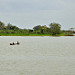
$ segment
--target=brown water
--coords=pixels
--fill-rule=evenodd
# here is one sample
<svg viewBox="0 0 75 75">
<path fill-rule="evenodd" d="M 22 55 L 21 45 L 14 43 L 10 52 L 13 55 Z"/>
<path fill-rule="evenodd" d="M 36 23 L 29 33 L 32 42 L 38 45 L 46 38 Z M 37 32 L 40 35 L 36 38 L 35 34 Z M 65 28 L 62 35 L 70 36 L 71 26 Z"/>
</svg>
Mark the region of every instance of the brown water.
<svg viewBox="0 0 75 75">
<path fill-rule="evenodd" d="M 75 75 L 75 37 L 51 37 L 47 36 L 47 37 L 25 36 L 0 36 L 0 75 Z M 19 41 L 20 43 L 20 45 L 10 45 L 10 42 L 16 42 Z"/>
</svg>

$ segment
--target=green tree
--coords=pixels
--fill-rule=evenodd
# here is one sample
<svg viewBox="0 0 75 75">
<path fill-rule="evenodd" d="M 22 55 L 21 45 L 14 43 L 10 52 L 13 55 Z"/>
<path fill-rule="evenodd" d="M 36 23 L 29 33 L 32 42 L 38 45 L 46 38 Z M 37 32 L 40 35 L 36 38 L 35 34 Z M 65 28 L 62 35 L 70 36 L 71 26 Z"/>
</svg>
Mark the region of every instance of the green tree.
<svg viewBox="0 0 75 75">
<path fill-rule="evenodd" d="M 33 28 L 34 32 L 34 33 L 41 34 L 49 34 L 50 30 L 51 29 L 46 26 L 47 25 L 40 26 L 42 25 L 38 25 Z"/>
<path fill-rule="evenodd" d="M 36 25 L 38 26 L 33 27 L 34 33 L 40 34 L 41 32 L 41 25 Z"/>
<path fill-rule="evenodd" d="M 19 28 L 9 23 L 6 27 L 6 29 L 11 30 L 18 30 Z"/>
<path fill-rule="evenodd" d="M 50 30 L 52 35 L 60 34 L 61 30 L 59 29 L 61 29 L 61 25 L 57 23 L 52 23 L 48 26 L 50 26 Z"/>
<path fill-rule="evenodd" d="M 4 23 L 0 21 L 0 30 L 4 29 L 5 28 L 5 24 Z"/>
<path fill-rule="evenodd" d="M 45 24 L 44 26 L 41 26 L 41 33 L 43 34 L 47 34 L 48 32 L 48 28 Z"/>
<path fill-rule="evenodd" d="M 33 27 L 34 31 L 42 30 L 41 29 L 41 25 L 36 25 L 38 26 Z"/>
</svg>

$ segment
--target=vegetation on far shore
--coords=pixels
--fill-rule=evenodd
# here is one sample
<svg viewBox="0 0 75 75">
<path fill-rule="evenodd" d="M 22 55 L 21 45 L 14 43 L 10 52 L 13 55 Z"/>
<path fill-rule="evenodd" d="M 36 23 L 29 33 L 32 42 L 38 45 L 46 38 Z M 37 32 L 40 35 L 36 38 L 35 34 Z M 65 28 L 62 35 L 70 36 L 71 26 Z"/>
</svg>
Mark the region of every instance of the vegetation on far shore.
<svg viewBox="0 0 75 75">
<path fill-rule="evenodd" d="M 51 23 L 49 26 L 48 28 L 46 25 L 41 26 L 43 25 L 37 25 L 32 28 L 34 29 L 22 29 L 16 26 L 9 23 L 9 25 L 8 23 L 6 27 L 4 23 L 0 21 L 0 36 L 73 36 L 74 32 L 75 34 L 74 28 L 70 28 L 69 30 L 61 30 L 61 25 L 57 23 Z"/>
</svg>

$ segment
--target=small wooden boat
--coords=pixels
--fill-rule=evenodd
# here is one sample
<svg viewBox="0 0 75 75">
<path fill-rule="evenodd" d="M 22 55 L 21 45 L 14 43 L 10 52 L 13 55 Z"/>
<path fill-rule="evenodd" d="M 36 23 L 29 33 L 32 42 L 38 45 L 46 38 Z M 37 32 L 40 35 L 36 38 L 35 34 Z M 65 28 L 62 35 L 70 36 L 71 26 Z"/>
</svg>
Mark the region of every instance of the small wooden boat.
<svg viewBox="0 0 75 75">
<path fill-rule="evenodd" d="M 10 43 L 10 45 L 15 45 L 15 43 Z"/>
<path fill-rule="evenodd" d="M 10 45 L 19 45 L 20 44 L 17 40 L 17 43 L 12 42 L 14 43 L 10 43 Z"/>
</svg>

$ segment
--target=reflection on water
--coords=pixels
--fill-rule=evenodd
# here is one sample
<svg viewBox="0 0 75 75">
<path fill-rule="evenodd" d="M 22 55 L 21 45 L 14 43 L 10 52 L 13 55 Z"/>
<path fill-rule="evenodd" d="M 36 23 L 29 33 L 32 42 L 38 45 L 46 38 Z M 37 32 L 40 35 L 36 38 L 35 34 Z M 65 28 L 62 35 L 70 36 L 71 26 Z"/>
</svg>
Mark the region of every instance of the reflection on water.
<svg viewBox="0 0 75 75">
<path fill-rule="evenodd" d="M 75 37 L 53 37 L 45 36 L 47 37 L 25 36 L 0 36 L 0 75 L 75 75 L 75 40 L 74 42 L 75 38 Z M 11 42 L 16 42 L 19 41 L 20 43 L 20 45 L 10 45 Z"/>
</svg>

